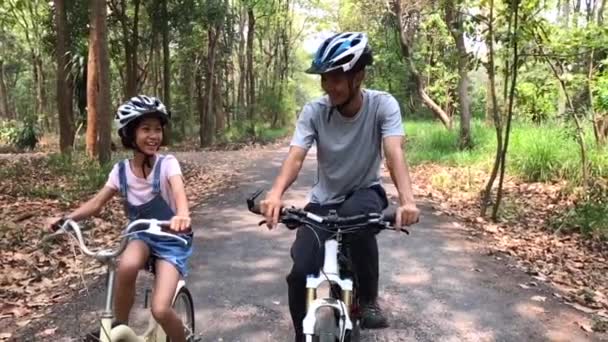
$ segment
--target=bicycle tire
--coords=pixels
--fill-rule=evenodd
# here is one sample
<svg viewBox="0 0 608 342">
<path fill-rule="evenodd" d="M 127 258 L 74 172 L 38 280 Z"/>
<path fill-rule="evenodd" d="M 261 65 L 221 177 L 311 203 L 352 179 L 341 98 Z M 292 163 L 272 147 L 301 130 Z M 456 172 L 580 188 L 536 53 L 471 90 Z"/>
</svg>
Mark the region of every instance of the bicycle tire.
<svg viewBox="0 0 608 342">
<path fill-rule="evenodd" d="M 360 342 L 360 330 L 359 321 L 355 321 L 357 322 L 353 322 L 353 329 L 346 332 L 344 340 L 344 342 Z"/>
<path fill-rule="evenodd" d="M 186 341 L 194 341 L 195 327 L 194 310 L 192 297 L 190 292 L 184 285 L 179 291 L 175 297 L 173 307 L 176 312 L 181 319 L 184 325 L 186 337 Z M 181 305 L 181 309 L 185 309 L 183 313 L 179 311 L 180 307 Z M 168 336 L 165 342 L 171 342 Z"/>
<path fill-rule="evenodd" d="M 316 311 L 315 339 L 312 339 L 316 342 L 336 342 L 337 340 L 336 333 L 337 329 L 337 325 L 336 316 L 333 308 L 329 307 L 321 307 Z"/>
</svg>

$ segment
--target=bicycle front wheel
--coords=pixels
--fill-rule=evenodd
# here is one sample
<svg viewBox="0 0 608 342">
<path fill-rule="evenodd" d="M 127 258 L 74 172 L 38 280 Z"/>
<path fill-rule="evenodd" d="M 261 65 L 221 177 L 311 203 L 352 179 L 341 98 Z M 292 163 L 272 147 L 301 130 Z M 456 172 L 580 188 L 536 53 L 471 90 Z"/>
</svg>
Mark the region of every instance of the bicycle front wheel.
<svg viewBox="0 0 608 342">
<path fill-rule="evenodd" d="M 186 341 L 194 341 L 195 327 L 193 301 L 190 292 L 186 287 L 182 287 L 177 294 L 174 301 L 173 306 L 174 310 L 180 318 L 184 326 L 185 331 Z M 166 342 L 171 342 L 167 336 Z"/>
<path fill-rule="evenodd" d="M 329 307 L 322 307 L 317 310 L 316 317 L 316 324 L 315 328 L 316 338 L 312 339 L 316 342 L 337 342 L 336 334 L 337 330 L 337 325 L 336 316 L 333 308 Z"/>
</svg>

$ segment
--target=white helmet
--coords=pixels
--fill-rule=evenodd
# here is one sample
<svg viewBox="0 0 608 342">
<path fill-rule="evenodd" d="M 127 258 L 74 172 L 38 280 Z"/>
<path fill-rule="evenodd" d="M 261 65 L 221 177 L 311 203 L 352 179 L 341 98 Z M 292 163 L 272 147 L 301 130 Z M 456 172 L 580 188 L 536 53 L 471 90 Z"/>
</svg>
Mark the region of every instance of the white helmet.
<svg viewBox="0 0 608 342">
<path fill-rule="evenodd" d="M 340 69 L 345 72 L 352 70 L 356 65 L 363 66 L 370 65 L 374 62 L 371 50 L 368 44 L 368 39 L 366 34 L 361 32 L 343 32 L 335 35 L 325 40 L 318 49 L 311 64 L 311 67 L 306 72 L 312 74 L 321 74 Z"/>
<path fill-rule="evenodd" d="M 154 113 L 158 115 L 163 125 L 167 124 L 170 118 L 170 113 L 162 102 L 157 98 L 144 95 L 139 95 L 132 98 L 120 106 L 117 111 L 115 117 L 115 121 L 119 132 L 132 121 L 144 115 Z"/>
</svg>

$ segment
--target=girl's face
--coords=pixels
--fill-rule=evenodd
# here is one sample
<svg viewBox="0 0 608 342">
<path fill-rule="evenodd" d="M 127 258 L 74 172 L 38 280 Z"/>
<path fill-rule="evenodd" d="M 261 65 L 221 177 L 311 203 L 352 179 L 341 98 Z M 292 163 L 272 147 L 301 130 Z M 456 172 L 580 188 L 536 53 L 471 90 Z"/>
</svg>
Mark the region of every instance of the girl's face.
<svg viewBox="0 0 608 342">
<path fill-rule="evenodd" d="M 161 145 L 163 138 L 163 130 L 161 122 L 158 118 L 144 118 L 139 124 L 135 131 L 135 142 L 139 149 L 145 153 L 150 155 L 156 153 Z"/>
</svg>

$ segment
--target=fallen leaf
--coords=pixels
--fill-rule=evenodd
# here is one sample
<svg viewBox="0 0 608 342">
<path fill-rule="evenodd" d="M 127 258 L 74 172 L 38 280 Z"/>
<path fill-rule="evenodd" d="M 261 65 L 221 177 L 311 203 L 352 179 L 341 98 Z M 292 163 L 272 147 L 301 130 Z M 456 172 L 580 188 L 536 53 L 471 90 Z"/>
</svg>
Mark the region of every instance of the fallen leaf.
<svg viewBox="0 0 608 342">
<path fill-rule="evenodd" d="M 588 332 L 592 332 L 591 326 L 590 325 L 578 322 L 576 322 L 577 324 L 583 331 Z"/>
<path fill-rule="evenodd" d="M 19 321 L 15 324 L 20 327 L 24 327 L 25 326 L 31 322 L 31 319 L 29 319 L 25 320 Z"/>
<path fill-rule="evenodd" d="M 46 329 L 37 335 L 40 336 L 49 336 L 54 335 L 57 329 L 58 328 L 50 328 Z"/>
<path fill-rule="evenodd" d="M 546 297 L 542 296 L 533 296 L 532 295 L 531 300 L 539 302 L 544 302 L 546 301 Z"/>
<path fill-rule="evenodd" d="M 524 289 L 528 289 L 531 287 L 525 284 L 521 284 L 520 282 L 519 286 Z"/>
<path fill-rule="evenodd" d="M 577 303 L 567 302 L 565 303 L 580 311 L 588 314 L 596 312 L 597 311 L 593 309 L 579 304 Z"/>
<path fill-rule="evenodd" d="M 591 329 L 596 332 L 603 333 L 608 332 L 608 320 L 602 317 L 597 316 L 592 319 L 592 324 Z"/>
</svg>

